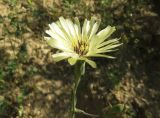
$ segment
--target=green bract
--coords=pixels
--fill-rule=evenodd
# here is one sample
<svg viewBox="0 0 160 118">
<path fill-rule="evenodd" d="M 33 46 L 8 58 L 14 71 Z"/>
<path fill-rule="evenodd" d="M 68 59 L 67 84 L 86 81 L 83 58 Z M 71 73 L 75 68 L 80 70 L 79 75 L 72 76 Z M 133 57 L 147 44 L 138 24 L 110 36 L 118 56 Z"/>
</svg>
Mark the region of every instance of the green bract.
<svg viewBox="0 0 160 118">
<path fill-rule="evenodd" d="M 99 25 L 99 23 L 92 19 L 90 21 L 86 19 L 85 20 L 82 29 L 81 27 L 78 18 L 75 18 L 74 21 L 60 17 L 58 21 L 49 25 L 50 29 L 45 32 L 51 37 L 45 37 L 46 40 L 48 44 L 52 47 L 60 50 L 62 52 L 55 54 L 53 54 L 53 58 L 55 62 L 62 61 L 60 60 L 68 59 L 68 62 L 72 65 L 74 65 L 78 60 L 82 60 L 86 62 L 94 68 L 96 68 L 96 63 L 89 58 L 91 57 L 100 57 L 113 58 L 115 57 L 105 54 L 109 52 L 115 51 L 117 47 L 121 45 L 121 44 L 117 38 L 108 40 L 109 36 L 115 31 L 115 27 L 108 26 L 104 29 L 100 31 L 97 33 Z"/>
</svg>

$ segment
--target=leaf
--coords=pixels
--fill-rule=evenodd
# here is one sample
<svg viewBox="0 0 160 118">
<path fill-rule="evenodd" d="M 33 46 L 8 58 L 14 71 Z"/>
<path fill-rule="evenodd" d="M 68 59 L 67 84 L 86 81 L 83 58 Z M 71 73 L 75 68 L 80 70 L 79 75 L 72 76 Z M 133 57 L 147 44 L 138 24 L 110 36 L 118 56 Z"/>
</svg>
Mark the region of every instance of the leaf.
<svg viewBox="0 0 160 118">
<path fill-rule="evenodd" d="M 103 116 L 103 118 L 116 118 L 114 117 L 118 116 L 123 113 L 125 114 L 127 108 L 128 109 L 130 108 L 124 104 L 117 104 L 115 105 L 114 105 L 110 108 L 107 109 L 107 111 Z"/>
<path fill-rule="evenodd" d="M 70 65 L 73 65 L 77 62 L 77 58 L 69 58 L 68 61 Z"/>
<path fill-rule="evenodd" d="M 85 60 L 91 67 L 96 68 L 97 66 L 95 62 L 86 58 Z"/>
</svg>

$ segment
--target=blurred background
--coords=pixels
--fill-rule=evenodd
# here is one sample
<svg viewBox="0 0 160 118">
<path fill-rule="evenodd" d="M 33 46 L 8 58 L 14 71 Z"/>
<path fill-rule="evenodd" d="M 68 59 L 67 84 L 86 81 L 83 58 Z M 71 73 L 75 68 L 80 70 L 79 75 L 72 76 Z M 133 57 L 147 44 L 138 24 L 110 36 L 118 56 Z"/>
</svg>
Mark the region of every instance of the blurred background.
<svg viewBox="0 0 160 118">
<path fill-rule="evenodd" d="M 78 107 L 90 113 L 100 115 L 100 118 L 160 118 L 160 0 L 0 0 L 0 118 L 69 118 L 69 114 L 71 95 L 71 88 L 74 78 L 73 73 L 73 69 L 68 63 L 64 61 L 57 63 L 53 62 L 51 55 L 57 51 L 48 46 L 44 40 L 45 30 L 48 29 L 48 24 L 57 20 L 61 16 L 68 18 L 78 17 L 82 23 L 84 19 L 93 17 L 101 21 L 100 30 L 104 28 L 108 25 L 115 26 L 117 30 L 112 37 L 121 37 L 121 42 L 123 43 L 118 52 L 114 53 L 117 58 L 113 60 L 107 59 L 95 59 L 98 65 L 98 69 L 92 69 L 91 67 L 87 66 L 85 75 L 82 80 L 78 89 Z M 77 113 L 77 118 L 92 118 Z"/>
</svg>

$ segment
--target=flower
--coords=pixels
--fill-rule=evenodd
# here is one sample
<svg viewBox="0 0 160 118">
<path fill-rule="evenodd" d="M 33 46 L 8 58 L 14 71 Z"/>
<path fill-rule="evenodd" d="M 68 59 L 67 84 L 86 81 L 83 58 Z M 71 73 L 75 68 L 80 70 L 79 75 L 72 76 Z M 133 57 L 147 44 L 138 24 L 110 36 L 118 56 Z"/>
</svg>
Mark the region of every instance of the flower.
<svg viewBox="0 0 160 118">
<path fill-rule="evenodd" d="M 112 56 L 104 54 L 107 53 L 117 50 L 117 47 L 121 45 L 118 38 L 116 38 L 108 40 L 111 34 L 115 31 L 115 27 L 108 26 L 104 29 L 100 31 L 97 34 L 98 28 L 100 23 L 95 21 L 94 19 L 89 20 L 85 19 L 82 29 L 81 27 L 78 18 L 75 18 L 73 23 L 71 19 L 65 19 L 61 16 L 58 21 L 51 24 L 49 24 L 50 29 L 45 32 L 51 37 L 45 37 L 46 40 L 48 44 L 52 47 L 57 49 L 61 51 L 60 53 L 53 54 L 52 56 L 55 62 L 62 61 L 60 60 L 68 59 L 68 62 L 72 65 L 74 65 L 78 60 L 82 60 L 86 62 L 94 68 L 96 68 L 96 64 L 92 59 L 91 61 L 91 57 L 96 57 L 115 58 Z"/>
</svg>

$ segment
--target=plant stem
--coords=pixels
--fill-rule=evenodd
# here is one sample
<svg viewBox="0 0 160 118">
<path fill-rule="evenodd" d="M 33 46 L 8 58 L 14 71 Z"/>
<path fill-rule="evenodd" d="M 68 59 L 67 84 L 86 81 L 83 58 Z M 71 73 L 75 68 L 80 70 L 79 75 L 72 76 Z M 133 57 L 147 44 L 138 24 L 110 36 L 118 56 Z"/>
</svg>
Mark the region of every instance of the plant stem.
<svg viewBox="0 0 160 118">
<path fill-rule="evenodd" d="M 87 116 L 94 117 L 99 117 L 99 115 L 92 114 L 88 113 L 83 110 L 79 109 L 76 109 L 76 113 L 81 113 Z"/>
<path fill-rule="evenodd" d="M 85 62 L 80 62 L 76 64 L 75 67 L 75 79 L 73 85 L 72 101 L 71 112 L 71 118 L 75 118 L 75 114 L 77 113 L 81 113 L 88 116 L 95 117 L 100 117 L 97 115 L 91 114 L 84 111 L 80 109 L 78 109 L 76 108 L 77 100 L 77 96 L 76 98 L 77 91 L 81 78 L 82 74 L 83 76 L 85 72 Z"/>
<path fill-rule="evenodd" d="M 77 93 L 77 89 L 81 79 L 81 76 L 84 74 L 85 64 L 84 62 L 79 62 L 81 63 L 77 63 L 75 66 L 75 80 L 73 84 L 73 88 L 72 99 L 72 106 L 71 110 L 72 114 L 72 118 L 75 118 L 76 109 L 77 99 L 76 95 Z"/>
</svg>

